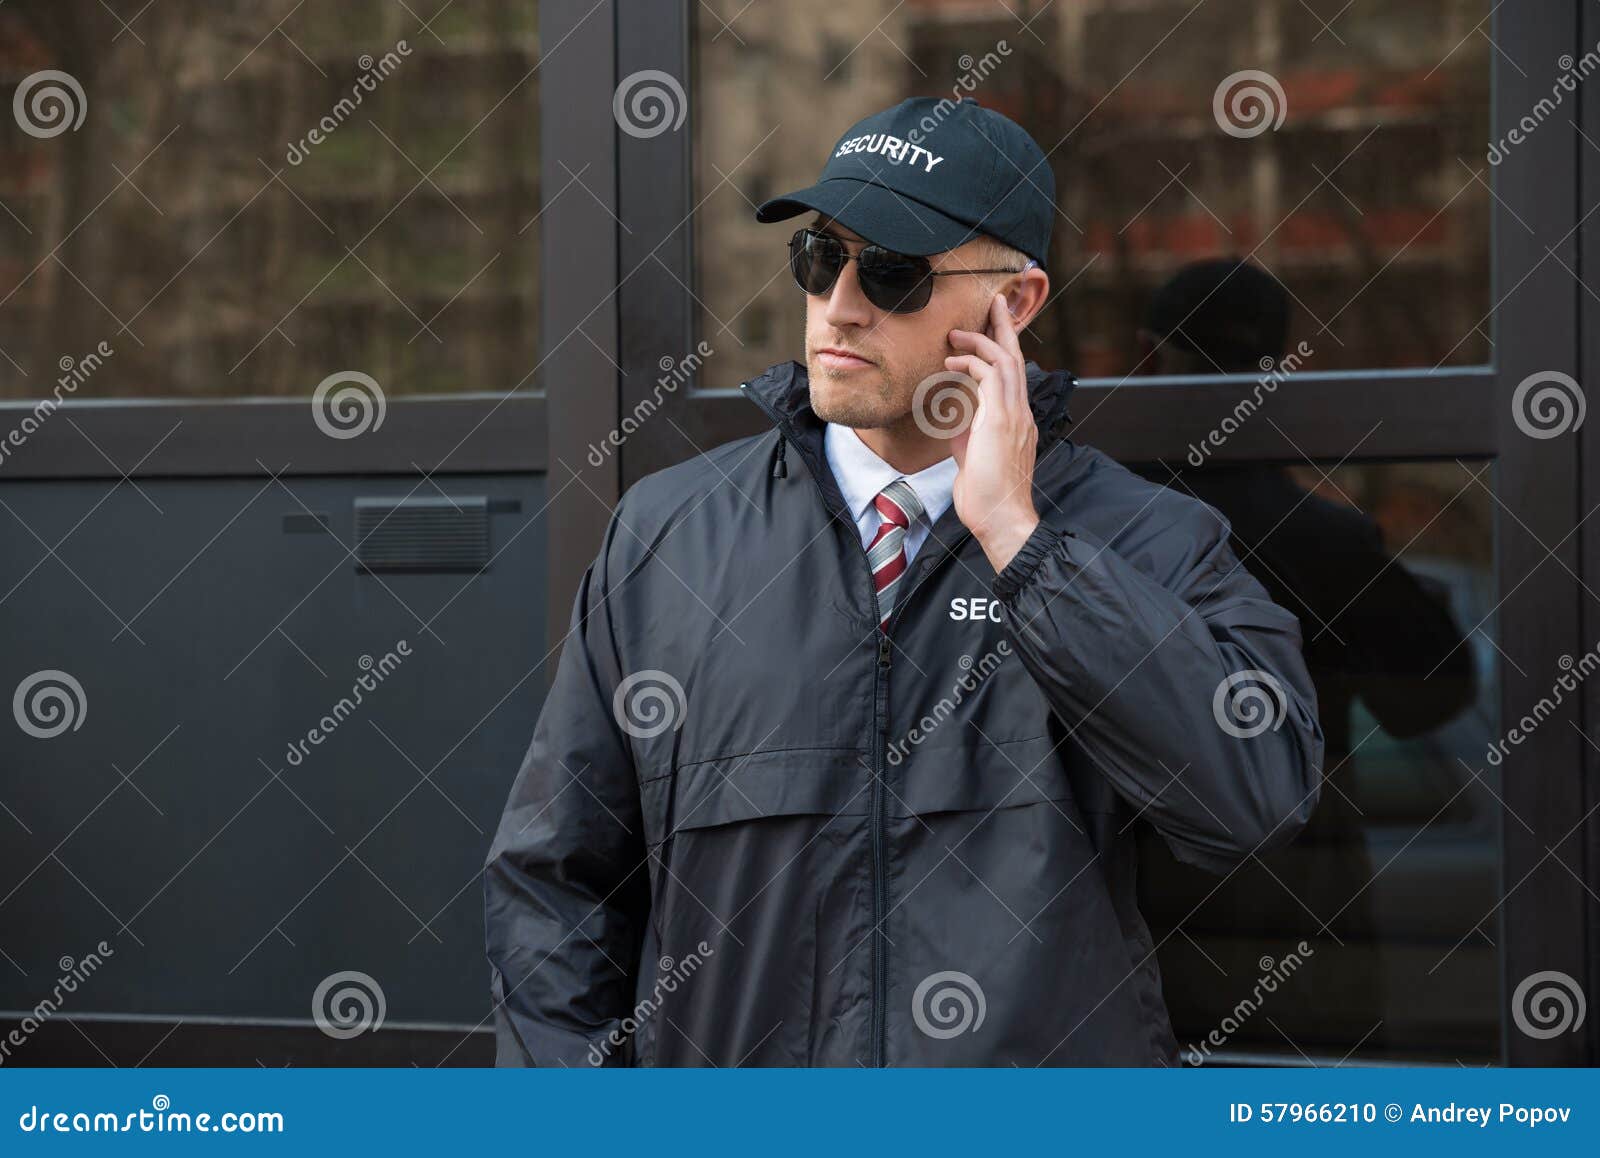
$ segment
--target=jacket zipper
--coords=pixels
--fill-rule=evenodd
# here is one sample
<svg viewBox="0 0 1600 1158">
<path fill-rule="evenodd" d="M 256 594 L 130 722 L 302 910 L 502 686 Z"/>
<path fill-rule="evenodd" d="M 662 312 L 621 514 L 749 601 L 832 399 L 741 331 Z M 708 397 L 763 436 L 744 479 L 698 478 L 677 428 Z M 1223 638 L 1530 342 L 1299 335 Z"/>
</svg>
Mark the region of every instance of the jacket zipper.
<svg viewBox="0 0 1600 1158">
<path fill-rule="evenodd" d="M 887 690 L 892 661 L 891 633 L 910 599 L 901 599 L 887 622 L 880 628 L 874 699 L 874 757 L 871 808 L 873 897 L 872 986 L 870 1001 L 872 1016 L 870 1062 L 873 1067 L 886 1066 L 887 954 L 883 924 L 887 918 L 886 842 L 885 759 L 888 723 Z M 778 427 L 779 441 L 774 453 L 773 478 L 787 477 L 787 470 L 779 471 L 784 441 L 796 441 L 787 420 L 750 395 Z M 965 528 L 950 546 L 924 560 L 920 572 L 924 583 L 939 565 L 957 553 L 972 535 Z M 874 624 L 881 622 L 876 592 L 869 569 L 867 580 L 874 610 Z M 819 480 L 815 480 L 827 506 L 827 491 Z"/>
<path fill-rule="evenodd" d="M 950 547 L 924 557 L 917 570 L 920 580 L 914 580 L 880 632 L 874 706 L 876 720 L 871 811 L 874 909 L 872 1020 L 872 1066 L 881 1068 L 887 1064 L 886 1018 L 888 981 L 886 920 L 888 908 L 886 858 L 887 835 L 885 770 L 888 721 L 888 682 L 892 665 L 892 632 L 917 586 L 926 581 L 940 564 L 960 550 L 971 532 L 963 531 Z M 877 598 L 874 590 L 874 606 L 877 610 Z M 912 564 L 908 563 L 908 579 Z"/>
<path fill-rule="evenodd" d="M 873 611 L 873 624 L 879 636 L 874 685 L 873 774 L 870 809 L 873 909 L 873 930 L 871 946 L 871 987 L 870 1066 L 881 1067 L 886 1064 L 886 1014 L 887 968 L 886 936 L 883 925 L 887 918 L 886 843 L 886 795 L 883 783 L 888 723 L 887 683 L 892 661 L 892 646 L 888 630 L 898 618 L 900 607 L 892 613 L 890 623 L 879 629 L 881 612 L 872 575 L 863 552 L 857 550 L 856 555 L 861 560 Z M 780 443 L 785 440 L 797 442 L 788 423 L 769 413 L 777 421 Z M 826 488 L 814 478 L 823 497 L 825 509 L 829 504 Z M 844 524 L 852 536 L 857 534 L 853 520 L 846 519 Z"/>
<path fill-rule="evenodd" d="M 872 1014 L 872 1066 L 879 1067 L 886 1065 L 886 1017 L 887 965 L 886 932 L 882 926 L 887 918 L 887 890 L 885 852 L 887 838 L 884 775 L 886 737 L 888 725 L 887 696 L 888 679 L 892 661 L 892 645 L 886 626 L 880 630 L 874 711 L 877 718 L 874 743 L 874 773 L 871 802 L 874 932 L 872 946 L 873 988 L 871 1004 Z"/>
<path fill-rule="evenodd" d="M 877 1069 L 887 1065 L 887 999 L 888 977 L 886 922 L 888 910 L 886 856 L 887 832 L 885 774 L 888 721 L 888 682 L 892 666 L 892 631 L 909 601 L 909 597 L 898 602 L 887 624 L 880 628 L 874 689 L 873 773 L 870 810 L 873 909 L 873 932 L 871 948 L 871 1034 L 870 1065 Z M 953 543 L 921 561 L 919 581 L 914 581 L 907 595 L 928 578 L 939 565 L 957 553 L 972 535 L 964 527 Z M 869 569 L 866 576 L 876 624 L 881 621 L 881 611 Z M 780 440 L 790 433 L 785 423 L 779 423 Z M 826 501 L 827 491 L 818 483 Z M 850 531 L 855 532 L 854 523 L 849 523 Z"/>
</svg>

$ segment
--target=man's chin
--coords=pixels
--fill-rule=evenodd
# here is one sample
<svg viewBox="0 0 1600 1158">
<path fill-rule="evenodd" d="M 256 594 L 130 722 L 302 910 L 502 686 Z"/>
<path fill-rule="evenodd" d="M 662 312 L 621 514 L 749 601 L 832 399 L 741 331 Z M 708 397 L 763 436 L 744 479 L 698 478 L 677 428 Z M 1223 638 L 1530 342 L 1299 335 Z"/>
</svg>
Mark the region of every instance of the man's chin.
<svg viewBox="0 0 1600 1158">
<path fill-rule="evenodd" d="M 812 365 L 808 366 L 811 410 L 823 421 L 859 429 L 879 429 L 895 426 L 905 421 L 911 413 L 910 399 L 899 382 L 891 382 L 884 368 L 875 364 L 868 370 L 838 373 Z"/>
<path fill-rule="evenodd" d="M 889 408 L 880 395 L 881 379 L 875 367 L 872 373 L 863 372 L 837 375 L 827 370 L 813 371 L 810 377 L 810 402 L 813 411 L 822 421 L 859 428 L 880 427 L 893 419 L 887 412 Z"/>
</svg>

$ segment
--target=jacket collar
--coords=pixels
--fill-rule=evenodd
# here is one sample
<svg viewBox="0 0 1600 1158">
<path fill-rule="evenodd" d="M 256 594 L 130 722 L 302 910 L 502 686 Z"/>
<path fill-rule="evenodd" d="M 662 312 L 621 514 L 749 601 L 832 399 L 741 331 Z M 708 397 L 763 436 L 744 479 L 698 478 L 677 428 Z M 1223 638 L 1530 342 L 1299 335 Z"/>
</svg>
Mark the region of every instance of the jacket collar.
<svg viewBox="0 0 1600 1158">
<path fill-rule="evenodd" d="M 786 479 L 785 447 L 792 442 L 819 489 L 826 509 L 855 533 L 847 502 L 827 462 L 825 448 L 825 423 L 810 409 L 808 380 L 805 366 L 793 361 L 775 365 L 740 387 L 778 427 L 768 472 L 771 479 Z M 1066 409 L 1076 383 L 1069 371 L 1046 372 L 1030 361 L 1027 365 L 1030 407 L 1040 431 L 1037 451 L 1040 456 L 1064 434 L 1072 420 Z M 961 523 L 953 502 L 930 531 L 930 539 L 946 556 L 957 550 L 970 533 Z M 924 568 L 938 564 L 936 556 L 932 562 L 923 562 Z"/>
</svg>

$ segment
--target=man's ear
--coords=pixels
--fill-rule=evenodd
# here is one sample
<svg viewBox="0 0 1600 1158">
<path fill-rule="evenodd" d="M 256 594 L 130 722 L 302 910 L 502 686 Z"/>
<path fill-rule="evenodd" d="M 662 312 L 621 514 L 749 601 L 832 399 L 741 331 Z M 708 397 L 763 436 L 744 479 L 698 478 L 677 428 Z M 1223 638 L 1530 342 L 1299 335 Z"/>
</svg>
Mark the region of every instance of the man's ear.
<svg viewBox="0 0 1600 1158">
<path fill-rule="evenodd" d="M 1049 277 L 1042 268 L 1030 261 L 1027 267 L 1019 274 L 1007 279 L 1011 283 L 1005 290 L 1006 302 L 1018 330 L 1023 330 L 1043 308 L 1049 297 Z"/>
</svg>

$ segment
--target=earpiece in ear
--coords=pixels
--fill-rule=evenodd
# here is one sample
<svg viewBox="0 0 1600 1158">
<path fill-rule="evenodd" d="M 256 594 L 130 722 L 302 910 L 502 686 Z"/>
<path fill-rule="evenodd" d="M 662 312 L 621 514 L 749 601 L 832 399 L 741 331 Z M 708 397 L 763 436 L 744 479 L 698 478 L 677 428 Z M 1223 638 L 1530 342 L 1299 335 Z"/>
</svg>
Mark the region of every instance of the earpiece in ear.
<svg viewBox="0 0 1600 1158">
<path fill-rule="evenodd" d="M 1024 273 L 1038 266 L 1038 262 L 1032 259 L 1028 259 L 1019 273 Z M 1018 314 L 1016 309 L 1008 296 L 1006 304 L 1008 311 L 1013 319 L 1017 318 Z"/>
</svg>

